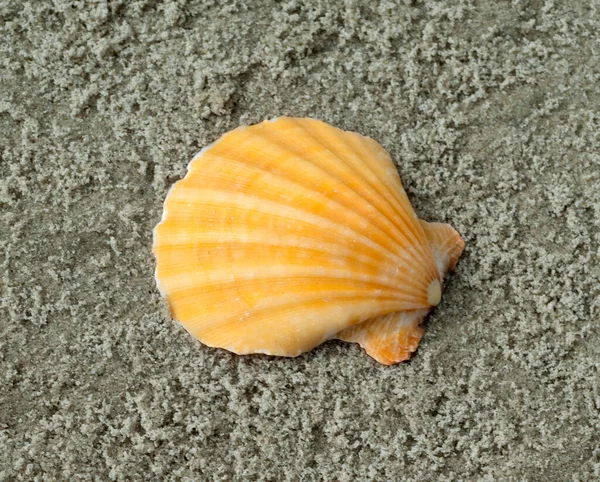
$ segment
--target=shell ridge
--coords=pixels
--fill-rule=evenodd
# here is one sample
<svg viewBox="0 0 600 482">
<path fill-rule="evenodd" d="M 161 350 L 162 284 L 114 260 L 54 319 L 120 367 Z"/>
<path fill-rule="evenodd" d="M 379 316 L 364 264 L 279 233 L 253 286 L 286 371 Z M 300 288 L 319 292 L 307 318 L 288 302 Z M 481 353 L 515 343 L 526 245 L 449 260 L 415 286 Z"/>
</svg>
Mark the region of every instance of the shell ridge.
<svg viewBox="0 0 600 482">
<path fill-rule="evenodd" d="M 337 229 L 342 233 L 347 233 L 352 235 L 364 245 L 369 246 L 376 250 L 379 248 L 390 254 L 394 259 L 400 259 L 399 255 L 378 244 L 363 234 L 355 231 L 343 224 L 303 210 L 294 206 L 287 205 L 254 195 L 250 195 L 243 193 L 233 193 L 211 189 L 196 188 L 206 193 L 206 198 L 211 199 L 207 206 L 214 205 L 235 206 L 241 208 L 242 211 L 247 210 L 251 210 L 260 212 L 270 216 L 279 216 L 297 222 L 298 218 L 297 214 L 300 213 L 307 224 L 325 229 Z M 282 206 L 287 210 L 286 216 L 282 212 Z M 408 267 L 412 266 L 415 267 L 415 263 L 408 263 Z"/>
<path fill-rule="evenodd" d="M 355 196 L 360 199 L 385 217 L 388 224 L 384 227 L 372 224 L 385 233 L 398 244 L 398 227 L 375 205 L 362 194 L 353 187 L 349 185 L 338 175 L 326 169 L 321 165 L 305 158 L 302 151 L 299 151 L 296 146 L 291 147 L 285 144 L 287 139 L 283 139 L 271 132 L 262 132 L 259 134 L 272 143 L 294 155 L 297 158 L 310 165 L 313 169 L 334 180 L 345 188 Z"/>
<path fill-rule="evenodd" d="M 428 261 L 433 264 L 433 255 L 430 250 L 423 231 L 419 224 L 413 209 L 409 202 L 400 204 L 392 194 L 391 199 L 374 186 L 370 180 L 363 176 L 363 178 L 369 185 L 382 199 L 386 200 L 393 209 L 398 218 L 403 220 L 408 229 L 408 236 L 398 225 L 393 217 L 393 223 L 399 231 L 403 234 L 407 241 L 422 257 L 422 261 Z M 354 133 L 328 126 L 336 133 L 341 143 L 345 143 L 351 145 L 361 163 L 368 172 L 378 180 L 383 189 L 388 193 L 390 192 L 389 186 L 387 180 L 379 177 L 372 167 L 371 163 L 365 160 L 374 154 L 367 152 L 363 142 L 366 140 L 374 141 L 380 148 L 380 144 L 367 137 Z M 331 153 L 333 149 L 328 140 L 321 136 L 316 138 L 320 143 L 325 144 Z M 332 153 L 347 163 L 348 159 L 334 152 Z M 427 266 L 423 263 L 421 267 L 427 270 Z M 390 158 L 389 160 L 391 166 L 395 168 Z M 357 174 L 363 175 L 362 171 Z M 415 217 L 410 216 L 411 212 Z"/>
<path fill-rule="evenodd" d="M 300 186 L 308 191 L 310 186 L 289 177 L 284 174 L 285 171 L 272 171 L 263 167 L 252 164 L 251 167 L 272 177 L 272 181 L 279 177 L 293 184 Z M 398 233 L 394 225 L 390 224 L 385 230 L 379 225 L 370 222 L 371 229 L 376 229 L 381 236 L 390 241 L 391 245 L 394 246 L 398 244 L 398 239 L 393 235 Z M 389 248 L 376 241 L 374 241 L 384 249 L 386 249 L 393 257 L 396 263 L 400 264 L 401 259 L 406 265 L 418 266 L 413 258 L 404 250 L 391 251 Z M 332 208 L 338 207 L 343 208 L 344 212 L 354 214 L 355 213 L 348 204 L 341 199 L 337 198 L 330 198 L 320 194 L 316 193 L 315 197 L 319 196 L 324 202 L 332 204 Z M 249 165 L 239 159 L 223 156 L 219 154 L 210 154 L 219 159 L 226 159 L 230 162 L 233 162 L 243 166 Z M 279 203 L 284 206 L 292 207 L 296 207 L 294 204 L 286 203 L 280 200 L 274 201 Z M 336 216 L 325 216 L 323 217 L 339 224 Z M 187 187 L 187 189 L 197 189 L 199 188 Z M 333 212 L 333 208 L 325 212 Z M 356 193 L 357 197 L 360 194 Z"/>
<path fill-rule="evenodd" d="M 431 275 L 437 277 L 437 273 L 433 269 L 434 264 L 433 256 L 423 233 L 418 224 L 417 218 L 408 215 L 415 212 L 409 202 L 408 208 L 382 195 L 380 191 L 359 171 L 350 163 L 348 157 L 338 153 L 329 140 L 305 127 L 300 120 L 292 121 L 317 143 L 325 147 L 327 151 L 341 161 L 349 170 L 363 179 L 369 187 L 370 194 L 382 201 L 380 206 L 373 204 L 372 200 L 357 192 L 362 198 L 380 212 L 383 217 L 388 221 L 408 244 L 421 254 L 422 259 L 414 261 L 420 261 L 419 266 Z M 311 120 L 328 130 L 335 133 L 341 144 L 349 144 L 348 139 L 353 139 L 352 133 L 330 126 L 322 122 Z M 362 157 L 358 156 L 362 165 L 366 168 L 369 173 L 379 179 L 372 171 L 369 165 Z M 408 228 L 408 234 L 400 228 L 397 218 L 402 219 Z M 411 230 L 411 226 L 420 231 L 418 236 Z M 381 210 L 386 205 L 390 207 L 392 212 Z M 387 180 L 381 180 L 382 184 L 387 188 Z M 356 147 L 353 141 L 351 146 Z"/>
<path fill-rule="evenodd" d="M 277 298 L 264 300 L 258 308 L 237 307 L 235 310 L 227 309 L 228 316 L 220 315 L 216 316 L 196 315 L 187 318 L 186 323 L 194 325 L 200 323 L 204 329 L 220 329 L 231 323 L 243 323 L 252 317 L 252 323 L 259 320 L 262 315 L 272 310 L 287 308 L 294 306 L 301 306 L 321 303 L 338 304 L 349 302 L 357 302 L 385 304 L 386 308 L 375 312 L 365 319 L 378 315 L 397 311 L 412 310 L 417 310 L 420 305 L 416 302 L 409 300 L 399 300 L 394 297 L 387 297 L 383 296 L 375 298 L 368 294 L 341 293 L 331 294 L 325 298 L 318 296 L 318 293 L 310 293 L 314 296 L 298 297 L 291 301 L 286 297 L 281 299 Z M 345 327 L 352 326 L 347 324 L 335 331 L 335 334 Z M 345 323 L 344 318 L 338 318 L 339 323 Z M 178 317 L 176 310 L 174 317 Z M 286 316 L 281 316 L 284 320 Z"/>
<path fill-rule="evenodd" d="M 363 297 L 354 296 L 335 298 L 335 303 L 315 298 L 311 304 L 304 300 L 300 302 L 288 302 L 280 304 L 273 304 L 249 313 L 239 312 L 227 318 L 216 320 L 202 325 L 202 335 L 206 340 L 221 338 L 221 346 L 228 343 L 222 336 L 225 331 L 229 336 L 241 330 L 248 319 L 252 318 L 255 330 L 259 331 L 271 323 L 281 321 L 281 311 L 287 314 L 288 322 L 304 312 L 311 311 L 312 317 L 301 316 L 301 321 L 295 320 L 291 330 L 269 332 L 269 336 L 287 336 L 295 330 L 306 329 L 309 324 L 319 325 L 326 336 L 319 336 L 317 341 L 311 348 L 323 342 L 336 336 L 339 331 L 363 322 L 373 317 L 404 310 L 402 307 L 406 304 L 393 299 L 381 299 L 373 300 L 370 296 Z M 329 310 L 359 313 L 355 316 L 346 315 L 343 319 L 336 319 L 338 326 L 334 331 L 327 329 L 321 312 Z M 188 322 L 193 334 L 198 332 L 193 328 L 198 323 Z M 343 303 L 345 305 L 342 310 L 337 307 Z M 365 310 L 365 314 L 360 313 Z"/>
<path fill-rule="evenodd" d="M 385 232 L 393 232 L 392 239 L 396 239 L 396 243 L 401 245 L 406 244 L 413 247 L 415 246 L 398 227 L 393 217 L 383 211 L 369 199 L 359 192 L 353 187 L 344 182 L 344 179 L 332 172 L 325 169 L 320 165 L 302 155 L 303 153 L 295 148 L 292 150 L 289 145 L 285 145 L 285 139 L 278 137 L 271 132 L 261 132 L 260 134 L 271 142 L 284 148 L 296 156 L 331 178 L 339 182 L 384 217 L 387 222 L 387 228 Z M 404 248 L 395 254 L 400 257 L 416 268 L 424 268 L 421 260 L 416 259 L 407 252 Z M 389 204 L 388 200 L 378 195 L 377 191 L 373 191 L 383 204 Z M 357 173 L 344 161 L 344 165 L 354 173 Z M 432 269 L 429 276 L 437 276 Z M 318 140 L 312 133 L 310 135 L 313 139 Z M 395 210 L 391 210 L 393 214 L 398 214 Z M 304 128 L 300 126 L 304 133 Z"/>
<path fill-rule="evenodd" d="M 364 143 L 373 142 L 386 153 L 387 160 L 397 173 L 397 169 L 393 162 L 385 150 L 379 143 L 368 137 L 353 132 L 343 131 L 349 141 L 348 142 L 353 146 L 366 168 L 371 171 L 378 180 L 381 185 L 393 198 L 397 199 L 393 194 L 386 179 L 380 177 L 372 167 L 372 163 L 366 161 L 371 154 L 368 150 Z M 427 246 L 426 237 L 419 223 L 413 208 L 402 186 L 402 190 L 405 198 L 398 201 L 399 207 L 398 212 L 405 222 L 416 242 L 412 245 L 419 246 Z M 405 215 L 413 212 L 414 218 Z M 400 186 L 402 184 L 400 179 Z"/>
<path fill-rule="evenodd" d="M 323 244 L 318 247 L 313 243 L 301 243 L 297 242 L 277 243 L 273 239 L 265 242 L 259 239 L 252 242 L 247 241 L 238 244 L 230 241 L 218 243 L 210 243 L 204 242 L 196 245 L 196 249 L 201 249 L 213 253 L 226 247 L 235 247 L 225 253 L 230 257 L 237 247 L 241 251 L 245 249 L 269 246 L 275 249 L 298 248 L 294 254 L 303 256 L 312 255 L 316 259 L 321 256 L 326 256 L 339 261 L 350 268 L 358 270 L 365 268 L 372 270 L 379 270 L 377 273 L 392 280 L 397 284 L 398 271 L 384 263 L 386 270 L 380 268 L 381 260 L 372 257 L 347 250 L 341 245 Z M 183 273 L 188 269 L 197 269 L 189 260 L 189 245 L 177 245 L 171 242 L 169 251 L 171 255 L 167 267 L 180 266 Z"/>
<path fill-rule="evenodd" d="M 369 179 L 364 178 L 361 172 L 357 171 L 355 167 L 349 163 L 347 158 L 337 153 L 332 147 L 329 141 L 323 137 L 317 135 L 297 120 L 293 120 L 295 124 L 304 131 L 305 134 L 313 139 L 316 143 L 325 147 L 330 154 L 340 160 L 342 164 L 354 174 L 359 175 L 367 184 L 369 189 L 367 192 L 375 198 L 379 198 L 383 205 L 387 204 L 393 206 L 389 199 L 381 195 L 380 191 L 373 186 Z M 391 213 L 382 211 L 380 207 L 374 204 L 372 199 L 367 198 L 363 193 L 358 192 L 351 186 L 345 183 L 347 186 L 365 201 L 382 214 L 385 218 L 396 231 L 411 244 L 409 239 L 405 236 L 403 231 L 396 224 L 394 216 L 390 216 Z M 348 132 L 328 125 L 322 122 L 310 119 L 311 121 L 321 124 L 327 128 L 331 128 L 336 134 L 339 139 L 343 137 L 339 133 L 346 134 Z M 393 214 L 398 214 L 394 208 Z M 328 174 L 333 175 L 333 173 Z M 335 177 L 339 179 L 336 175 Z"/>
<path fill-rule="evenodd" d="M 180 299 L 185 299 L 189 296 L 198 299 L 202 296 L 209 297 L 220 292 L 228 292 L 237 289 L 240 296 L 247 289 L 257 283 L 257 278 L 252 277 L 244 278 L 237 277 L 234 281 L 220 280 L 211 281 L 191 287 L 183 281 L 170 292 L 179 295 Z M 300 291 L 308 293 L 312 291 L 302 291 L 305 282 L 324 283 L 328 282 L 333 284 L 337 281 L 349 279 L 343 276 L 327 276 L 321 275 L 309 276 L 306 272 L 292 276 L 279 276 L 274 274 L 270 276 L 262 276 L 258 279 L 261 283 L 261 289 L 269 285 L 277 286 L 284 290 L 286 295 Z M 403 289 L 387 283 L 380 283 L 373 279 L 365 279 L 352 283 L 348 283 L 348 290 L 368 292 L 370 297 L 377 298 L 379 294 L 385 292 L 398 301 L 408 301 L 417 303 L 422 307 L 419 294 L 407 289 Z M 293 280 L 281 287 L 282 281 Z M 274 299 L 282 295 L 277 295 L 272 297 Z"/>
<path fill-rule="evenodd" d="M 378 172 L 374 170 L 371 163 L 366 161 L 369 157 L 365 151 L 364 146 L 361 142 L 357 143 L 356 140 L 373 140 L 362 135 L 334 127 L 318 121 L 314 121 L 322 125 L 327 129 L 335 133 L 336 137 L 340 140 L 340 144 L 349 144 L 353 147 L 361 166 L 365 171 L 357 171 L 355 165 L 348 164 L 350 160 L 344 154 L 339 154 L 331 144 L 329 140 L 320 133 L 317 135 L 311 132 L 311 136 L 320 143 L 326 146 L 329 151 L 348 166 L 356 173 L 360 175 L 368 184 L 371 190 L 393 207 L 401 214 L 405 211 L 414 213 L 412 205 L 401 202 L 401 199 L 394 194 L 393 190 L 389 189 L 388 180 L 379 176 Z M 364 177 L 365 172 L 374 178 L 374 180 Z M 363 152 L 361 156 L 358 152 L 358 149 Z M 395 167 L 390 159 L 391 167 Z M 373 184 L 373 180 L 378 181 Z M 409 219 L 412 225 L 412 219 Z M 394 223 L 397 229 L 399 227 Z"/>
<path fill-rule="evenodd" d="M 270 170 L 262 166 L 251 164 L 252 168 L 263 173 L 273 181 L 279 178 L 284 180 L 292 185 L 300 186 L 308 192 L 315 186 L 301 182 L 297 178 L 293 178 L 285 174 L 284 170 Z M 336 209 L 342 209 L 344 213 L 357 214 L 344 200 L 338 198 L 328 197 L 319 193 L 315 193 L 312 197 L 323 201 L 323 204 L 330 204 L 330 209 L 326 212 L 332 212 Z M 384 230 L 381 226 L 371 223 L 371 229 L 376 229 L 384 237 L 390 241 L 392 245 L 396 245 L 398 241 L 388 230 Z M 210 154 L 220 159 L 226 159 L 241 166 L 248 166 L 248 164 L 241 159 L 215 154 Z M 295 205 L 277 200 L 282 205 L 291 207 L 295 207 Z M 332 222 L 336 222 L 336 216 L 327 216 Z M 396 258 L 400 257 L 398 253 L 393 253 Z"/>
</svg>

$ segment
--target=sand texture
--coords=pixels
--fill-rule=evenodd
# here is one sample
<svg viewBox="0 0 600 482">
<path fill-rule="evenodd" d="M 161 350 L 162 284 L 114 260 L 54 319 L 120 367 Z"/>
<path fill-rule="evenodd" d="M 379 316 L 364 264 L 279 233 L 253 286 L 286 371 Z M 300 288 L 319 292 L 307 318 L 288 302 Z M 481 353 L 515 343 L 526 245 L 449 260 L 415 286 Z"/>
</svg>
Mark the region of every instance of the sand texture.
<svg viewBox="0 0 600 482">
<path fill-rule="evenodd" d="M 600 480 L 600 7 L 596 0 L 308 1 L 0 0 L 0 480 L 5 481 L 582 481 Z M 418 214 L 426 220 L 449 222 L 465 237 L 466 249 L 438 307 L 428 320 L 426 336 L 412 361 L 392 367 L 379 366 L 357 346 L 332 341 L 296 359 L 239 356 L 202 346 L 171 320 L 153 280 L 152 233 L 169 186 L 182 177 L 192 156 L 229 129 L 281 115 L 309 116 L 376 138 L 390 151 Z"/>
</svg>

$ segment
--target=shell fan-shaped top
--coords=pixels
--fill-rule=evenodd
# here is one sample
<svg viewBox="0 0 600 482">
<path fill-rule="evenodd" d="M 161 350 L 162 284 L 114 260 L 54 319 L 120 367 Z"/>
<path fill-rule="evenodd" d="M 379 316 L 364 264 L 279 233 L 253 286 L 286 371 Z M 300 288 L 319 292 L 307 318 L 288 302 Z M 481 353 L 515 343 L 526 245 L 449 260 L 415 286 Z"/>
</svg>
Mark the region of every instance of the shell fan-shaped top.
<svg viewBox="0 0 600 482">
<path fill-rule="evenodd" d="M 369 355 L 385 365 L 407 360 L 416 349 L 424 331 L 420 324 L 431 308 L 439 303 L 445 274 L 454 269 L 465 243 L 450 225 L 420 221 L 412 208 L 390 156 L 378 142 L 316 120 L 282 117 L 252 126 L 236 128 L 202 150 L 190 163 L 186 176 L 172 187 L 165 201 L 163 217 L 153 233 L 157 285 L 167 298 L 173 317 L 204 344 L 241 354 L 258 353 L 294 357 L 332 338 L 359 343 Z"/>
</svg>

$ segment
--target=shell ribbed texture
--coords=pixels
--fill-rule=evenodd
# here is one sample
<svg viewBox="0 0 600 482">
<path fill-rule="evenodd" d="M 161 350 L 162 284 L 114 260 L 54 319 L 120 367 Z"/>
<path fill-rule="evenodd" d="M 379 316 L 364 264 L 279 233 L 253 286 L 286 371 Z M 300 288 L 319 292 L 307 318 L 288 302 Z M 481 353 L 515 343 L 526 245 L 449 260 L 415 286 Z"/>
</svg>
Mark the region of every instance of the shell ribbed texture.
<svg viewBox="0 0 600 482">
<path fill-rule="evenodd" d="M 386 151 L 377 142 L 354 133 L 343 131 L 316 120 L 283 118 L 232 131 L 201 152 L 189 165 L 187 175 L 172 188 L 166 200 L 164 218 L 155 231 L 154 251 L 157 261 L 156 275 L 160 290 L 166 295 L 174 317 L 203 343 L 239 353 L 259 352 L 293 357 L 335 336 L 339 332 L 368 319 L 388 313 L 429 308 L 428 288 L 440 275 L 427 237 L 407 198 L 396 169 Z"/>
</svg>

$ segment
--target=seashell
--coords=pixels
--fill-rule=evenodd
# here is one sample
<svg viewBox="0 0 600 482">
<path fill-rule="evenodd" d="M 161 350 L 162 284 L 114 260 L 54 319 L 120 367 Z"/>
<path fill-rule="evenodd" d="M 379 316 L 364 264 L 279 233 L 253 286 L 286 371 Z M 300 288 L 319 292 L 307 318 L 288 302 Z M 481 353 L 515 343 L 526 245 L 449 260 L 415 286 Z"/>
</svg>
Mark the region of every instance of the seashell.
<svg viewBox="0 0 600 482">
<path fill-rule="evenodd" d="M 343 131 L 317 120 L 282 117 L 252 126 L 236 128 L 202 150 L 189 164 L 186 176 L 172 187 L 165 201 L 163 217 L 155 229 L 153 251 L 156 258 L 156 280 L 161 293 L 167 298 L 173 317 L 202 343 L 240 354 L 258 353 L 294 357 L 334 338 L 359 343 L 369 355 L 385 365 L 409 359 L 423 335 L 422 320 L 440 300 L 444 275 L 455 267 L 465 243 L 450 225 L 419 221 L 405 193 L 397 171 L 387 152 L 375 141 L 352 132 Z"/>
</svg>

